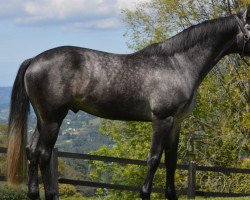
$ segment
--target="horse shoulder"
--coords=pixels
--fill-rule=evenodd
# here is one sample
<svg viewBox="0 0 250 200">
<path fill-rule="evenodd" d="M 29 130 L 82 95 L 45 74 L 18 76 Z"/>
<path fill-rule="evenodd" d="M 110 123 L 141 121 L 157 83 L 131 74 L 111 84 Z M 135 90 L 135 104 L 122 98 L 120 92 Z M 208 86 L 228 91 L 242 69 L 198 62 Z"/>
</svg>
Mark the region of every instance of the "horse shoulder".
<svg viewBox="0 0 250 200">
<path fill-rule="evenodd" d="M 187 111 L 191 110 L 194 104 L 195 94 L 196 89 L 194 84 L 186 77 L 182 74 L 173 70 L 169 70 L 162 74 L 160 79 L 156 81 L 153 85 L 156 86 L 151 90 L 150 97 L 150 106 L 153 113 L 157 115 L 166 117 L 169 116 L 173 116 L 178 115 Z"/>
</svg>

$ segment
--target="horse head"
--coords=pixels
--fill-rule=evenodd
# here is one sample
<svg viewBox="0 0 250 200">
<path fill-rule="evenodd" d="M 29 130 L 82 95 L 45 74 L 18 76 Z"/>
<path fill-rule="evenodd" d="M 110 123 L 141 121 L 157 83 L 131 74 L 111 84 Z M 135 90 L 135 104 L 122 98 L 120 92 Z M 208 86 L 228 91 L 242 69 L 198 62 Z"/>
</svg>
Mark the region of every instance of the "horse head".
<svg viewBox="0 0 250 200">
<path fill-rule="evenodd" d="M 239 31 L 236 37 L 237 47 L 238 53 L 239 53 L 243 56 L 250 56 L 250 4 L 245 12 L 241 10 L 235 17 L 238 23 L 239 29 Z"/>
</svg>

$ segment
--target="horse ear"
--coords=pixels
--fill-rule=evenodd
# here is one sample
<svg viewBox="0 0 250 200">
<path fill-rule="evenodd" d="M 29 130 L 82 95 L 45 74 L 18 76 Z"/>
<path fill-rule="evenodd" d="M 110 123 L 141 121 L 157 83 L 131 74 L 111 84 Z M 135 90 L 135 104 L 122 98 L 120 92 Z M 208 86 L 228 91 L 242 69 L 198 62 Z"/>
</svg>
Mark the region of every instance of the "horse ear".
<svg viewBox="0 0 250 200">
<path fill-rule="evenodd" d="M 247 9 L 242 16 L 244 20 L 245 19 L 248 23 L 250 19 L 250 6 L 249 4 Z"/>
<path fill-rule="evenodd" d="M 244 12 L 245 12 L 241 6 L 238 13 L 239 16 L 243 16 Z"/>
</svg>

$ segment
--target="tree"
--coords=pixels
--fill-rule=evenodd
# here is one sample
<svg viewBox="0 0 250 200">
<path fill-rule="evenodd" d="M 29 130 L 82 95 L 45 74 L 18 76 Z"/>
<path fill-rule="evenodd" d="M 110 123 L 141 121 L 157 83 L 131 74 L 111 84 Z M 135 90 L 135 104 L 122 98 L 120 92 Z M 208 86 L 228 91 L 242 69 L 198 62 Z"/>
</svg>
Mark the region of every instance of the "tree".
<svg viewBox="0 0 250 200">
<path fill-rule="evenodd" d="M 236 55 L 232 55 L 222 60 L 207 77 L 200 86 L 197 101 L 197 107 L 190 116 L 184 121 L 181 133 L 179 148 L 179 162 L 186 163 L 191 159 L 195 159 L 200 165 L 208 165 L 235 166 L 250 167 L 250 72 L 248 59 L 243 59 Z M 137 50 L 153 43 L 162 41 L 175 34 L 179 31 L 191 25 L 210 19 L 231 14 L 237 12 L 239 7 L 245 7 L 250 1 L 224 0 L 226 1 L 202 0 L 152 0 L 151 2 L 139 4 L 135 11 L 127 10 L 123 10 L 124 18 L 124 22 L 127 27 L 127 31 L 125 35 L 128 39 L 128 46 L 133 49 Z M 100 154 L 121 157 L 142 159 L 146 159 L 149 149 L 151 134 L 151 125 L 147 123 L 127 122 L 118 122 L 103 120 L 101 127 L 101 133 L 109 136 L 117 143 L 111 148 L 107 147 L 103 147 L 96 153 Z M 93 177 L 119 184 L 141 185 L 143 181 L 145 172 L 145 168 L 141 167 L 135 167 L 130 165 L 124 166 L 116 164 L 104 164 L 96 161 L 95 168 L 92 173 Z M 239 176 L 241 175 L 230 176 L 219 173 L 214 174 L 206 173 L 199 173 L 198 176 L 200 181 L 196 184 L 203 190 L 218 191 L 235 191 L 250 192 L 249 188 L 245 185 L 249 185 L 249 176 Z M 131 193 L 120 191 L 109 191 L 106 199 L 114 199 L 117 197 L 124 199 L 132 199 L 138 197 L 136 193 Z M 177 187 L 178 189 L 186 187 L 184 172 L 181 171 L 176 173 Z M 163 171 L 159 170 L 154 181 L 155 185 L 159 187 L 164 187 L 165 176 Z M 159 199 L 161 196 L 154 195 L 155 199 Z"/>
</svg>

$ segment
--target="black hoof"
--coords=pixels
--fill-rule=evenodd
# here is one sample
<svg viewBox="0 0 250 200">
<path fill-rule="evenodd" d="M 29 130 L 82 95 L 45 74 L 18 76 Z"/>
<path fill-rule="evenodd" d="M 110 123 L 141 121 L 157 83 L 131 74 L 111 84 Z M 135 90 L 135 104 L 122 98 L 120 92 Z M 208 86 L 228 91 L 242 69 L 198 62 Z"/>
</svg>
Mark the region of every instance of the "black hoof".
<svg viewBox="0 0 250 200">
<path fill-rule="evenodd" d="M 40 200 L 39 194 L 39 190 L 38 189 L 34 189 L 34 190 L 28 192 L 27 196 L 32 200 Z"/>
<path fill-rule="evenodd" d="M 140 194 L 140 198 L 143 200 L 150 200 L 150 193 L 146 193 L 141 191 Z"/>
<path fill-rule="evenodd" d="M 178 200 L 177 196 L 175 194 L 173 195 L 169 194 L 165 194 L 166 199 L 169 200 Z"/>
<path fill-rule="evenodd" d="M 54 196 L 54 199 L 52 200 L 59 200 L 59 197 L 58 196 Z"/>
<path fill-rule="evenodd" d="M 45 194 L 45 199 L 48 200 L 59 200 L 59 199 L 55 191 L 53 190 L 51 191 L 46 191 Z"/>
</svg>

